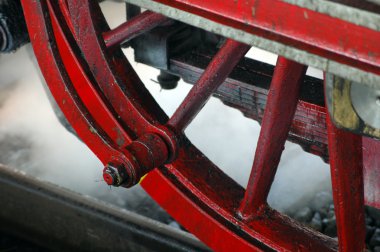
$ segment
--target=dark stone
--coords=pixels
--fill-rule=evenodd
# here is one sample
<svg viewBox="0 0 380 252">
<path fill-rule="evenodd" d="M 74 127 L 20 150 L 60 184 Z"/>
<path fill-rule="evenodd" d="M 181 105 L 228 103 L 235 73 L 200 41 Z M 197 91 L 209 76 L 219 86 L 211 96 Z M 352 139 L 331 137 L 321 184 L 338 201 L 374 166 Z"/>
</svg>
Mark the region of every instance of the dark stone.
<svg viewBox="0 0 380 252">
<path fill-rule="evenodd" d="M 336 219 L 335 216 L 334 217 L 322 219 L 324 220 L 322 221 L 324 228 L 325 226 L 323 233 L 331 237 L 336 237 L 337 235 Z"/>
<path fill-rule="evenodd" d="M 315 213 L 312 219 L 308 225 L 313 229 L 317 231 L 322 231 L 322 220 L 321 216 L 319 212 L 315 212 Z"/>
<path fill-rule="evenodd" d="M 329 209 L 328 207 L 328 211 L 326 217 L 328 219 L 335 217 L 335 209 L 333 204 L 330 204 Z"/>
<path fill-rule="evenodd" d="M 368 243 L 370 240 L 376 228 L 377 227 L 371 227 L 373 226 L 366 225 L 366 242 Z"/>
<path fill-rule="evenodd" d="M 365 224 L 368 225 L 373 226 L 371 225 L 375 224 L 372 218 L 371 218 L 367 216 L 365 218 Z"/>
<path fill-rule="evenodd" d="M 312 219 L 313 215 L 313 211 L 308 207 L 305 207 L 298 211 L 297 211 L 294 217 L 294 219 L 302 223 L 306 223 L 310 221 Z"/>
<path fill-rule="evenodd" d="M 377 209 L 372 207 L 367 206 L 367 208 L 366 209 L 369 216 L 376 221 L 377 224 L 380 224 L 380 210 Z"/>
<path fill-rule="evenodd" d="M 330 204 L 329 207 L 329 211 L 332 212 L 330 211 L 334 212 L 335 210 L 334 204 Z"/>
<path fill-rule="evenodd" d="M 321 211 L 318 211 L 321 217 L 321 219 L 323 219 L 327 218 L 327 213 L 328 213 L 326 209 L 328 208 L 323 208 L 325 209 L 321 209 Z"/>
<path fill-rule="evenodd" d="M 373 248 L 373 252 L 380 252 L 380 246 L 377 246 Z"/>
<path fill-rule="evenodd" d="M 328 192 L 320 192 L 318 193 L 317 193 L 311 202 L 310 207 L 313 211 L 317 211 L 320 212 L 321 216 L 323 217 L 327 216 L 328 211 L 332 202 L 333 202 L 332 194 Z"/>
<path fill-rule="evenodd" d="M 316 194 L 314 198 L 311 202 L 310 206 L 312 210 L 317 211 L 321 211 L 323 208 L 326 213 L 329 211 L 327 211 L 333 201 L 332 194 L 328 192 L 320 192 Z"/>
<path fill-rule="evenodd" d="M 377 228 L 372 236 L 370 240 L 369 245 L 372 247 L 380 246 L 380 229 L 378 228 Z"/>
</svg>

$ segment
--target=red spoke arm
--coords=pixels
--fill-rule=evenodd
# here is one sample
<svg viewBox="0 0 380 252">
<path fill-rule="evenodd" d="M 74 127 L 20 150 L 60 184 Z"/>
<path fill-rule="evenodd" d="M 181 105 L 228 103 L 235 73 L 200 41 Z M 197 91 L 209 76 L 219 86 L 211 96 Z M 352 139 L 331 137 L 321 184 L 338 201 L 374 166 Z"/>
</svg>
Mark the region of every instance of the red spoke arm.
<svg viewBox="0 0 380 252">
<path fill-rule="evenodd" d="M 365 251 L 365 236 L 366 234 L 364 216 L 364 196 L 363 171 L 362 137 L 342 130 L 335 127 L 331 121 L 330 116 L 327 116 L 327 121 L 328 139 L 331 173 L 335 212 L 336 216 L 339 247 L 339 251 Z"/>
<path fill-rule="evenodd" d="M 268 96 L 255 156 L 250 176 L 244 198 L 240 205 L 239 212 L 242 216 L 247 218 L 256 213 L 260 210 L 261 206 L 266 205 L 267 197 L 276 172 L 277 168 L 292 121 L 296 108 L 300 89 L 307 67 L 279 56 L 275 69 Z"/>
<path fill-rule="evenodd" d="M 124 23 L 112 30 L 105 32 L 103 36 L 105 43 L 108 48 L 119 45 L 122 43 L 132 39 L 158 26 L 159 25 L 164 23 L 170 19 L 160 14 L 154 13 L 150 11 L 146 11 L 142 13 Z"/>
<path fill-rule="evenodd" d="M 168 122 L 168 125 L 172 126 L 177 132 L 182 132 L 203 107 L 212 94 L 225 80 L 237 64 L 248 51 L 250 46 L 228 39 L 223 46 L 215 56 L 196 84 L 191 90 L 185 99 L 178 108 Z"/>
</svg>

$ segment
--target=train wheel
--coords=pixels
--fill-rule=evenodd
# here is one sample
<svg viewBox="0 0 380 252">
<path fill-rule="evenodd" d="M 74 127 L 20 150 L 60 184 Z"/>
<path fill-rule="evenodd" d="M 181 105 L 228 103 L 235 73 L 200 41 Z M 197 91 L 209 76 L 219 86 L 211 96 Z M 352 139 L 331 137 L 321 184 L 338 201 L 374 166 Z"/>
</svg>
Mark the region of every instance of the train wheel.
<svg viewBox="0 0 380 252">
<path fill-rule="evenodd" d="M 103 173 L 106 182 L 111 185 L 130 187 L 140 182 L 147 192 L 164 208 L 187 229 L 216 251 L 336 251 L 338 247 L 342 251 L 362 251 L 364 247 L 364 214 L 362 168 L 360 137 L 339 130 L 328 122 L 330 153 L 339 242 L 303 226 L 268 206 L 267 197 L 272 184 L 298 101 L 298 93 L 307 67 L 282 57 L 278 59 L 270 88 L 257 149 L 247 189 L 241 187 L 204 156 L 184 135 L 183 131 L 201 109 L 215 89 L 224 81 L 235 66 L 251 47 L 228 38 L 196 84 L 171 118 L 167 117 L 145 88 L 120 49 L 121 43 L 168 21 L 167 17 L 148 11 L 144 12 L 113 30 L 109 29 L 97 1 L 84 0 L 36 1 L 22 0 L 31 41 L 40 66 L 49 87 L 58 104 L 78 135 L 91 149 L 105 165 Z M 345 150 L 340 144 L 345 141 Z"/>
</svg>

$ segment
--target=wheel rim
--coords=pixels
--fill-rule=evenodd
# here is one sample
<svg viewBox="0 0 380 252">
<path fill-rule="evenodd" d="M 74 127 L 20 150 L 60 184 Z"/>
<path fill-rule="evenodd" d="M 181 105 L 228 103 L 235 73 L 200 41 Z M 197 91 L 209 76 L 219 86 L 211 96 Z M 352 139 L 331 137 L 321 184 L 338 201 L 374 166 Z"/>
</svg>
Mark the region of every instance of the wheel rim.
<svg viewBox="0 0 380 252">
<path fill-rule="evenodd" d="M 106 165 L 110 160 L 125 161 L 126 157 L 123 151 L 131 142 L 147 132 L 157 133 L 163 138 L 173 140 L 168 144 L 169 153 L 175 147 L 174 161 L 150 172 L 141 183 L 145 190 L 178 221 L 212 248 L 218 251 L 246 250 L 336 251 L 337 244 L 334 240 L 304 227 L 266 205 L 266 197 L 277 167 L 278 160 L 271 164 L 272 174 L 268 174 L 258 167 L 257 171 L 268 177 L 260 179 L 267 184 L 253 190 L 257 194 L 245 195 L 245 190 L 227 176 L 190 143 L 170 122 L 154 100 L 145 89 L 119 48 L 107 49 L 102 34 L 109 31 L 99 7 L 95 1 L 77 1 L 73 0 L 61 1 L 57 4 L 52 1 L 32 3 L 25 0 L 23 4 L 27 21 L 30 34 L 39 33 L 43 36 L 32 37 L 33 46 L 38 60 L 48 84 L 66 116 L 81 138 Z M 303 66 L 282 58 L 282 69 L 295 71 L 295 76 L 290 76 L 291 80 L 301 80 L 304 73 Z M 277 157 L 281 157 L 282 147 L 271 146 L 267 151 L 277 148 Z M 262 195 L 256 206 L 252 206 L 253 199 L 257 199 L 258 195 Z M 284 80 L 283 75 L 279 73 L 278 88 Z M 278 137 L 284 142 L 287 130 Z M 291 109 L 285 119 L 293 117 Z M 82 17 L 78 19 L 72 19 L 70 15 Z M 258 156 L 267 157 L 271 154 L 259 154 Z M 133 108 L 125 113 L 124 107 Z M 50 17 L 45 16 L 41 13 L 49 13 Z M 61 94 L 69 89 L 68 95 Z M 84 58 L 80 56 L 80 51 L 84 53 Z M 292 101 L 297 101 L 297 95 Z"/>
</svg>

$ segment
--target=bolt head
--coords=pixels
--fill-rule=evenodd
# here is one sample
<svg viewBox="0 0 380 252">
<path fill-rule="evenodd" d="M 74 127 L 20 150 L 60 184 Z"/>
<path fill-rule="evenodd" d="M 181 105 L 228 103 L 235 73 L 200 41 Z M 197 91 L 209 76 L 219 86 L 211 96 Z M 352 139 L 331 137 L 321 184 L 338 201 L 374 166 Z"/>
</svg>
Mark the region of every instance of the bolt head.
<svg viewBox="0 0 380 252">
<path fill-rule="evenodd" d="M 111 186 L 120 186 L 124 180 L 123 179 L 119 172 L 118 168 L 115 167 L 111 165 L 108 165 L 104 168 L 103 173 L 103 178 L 106 183 Z"/>
<path fill-rule="evenodd" d="M 111 176 L 113 175 L 107 172 L 104 172 L 103 174 L 103 178 L 106 183 L 111 186 L 115 184 L 115 181 L 114 176 Z"/>
</svg>

